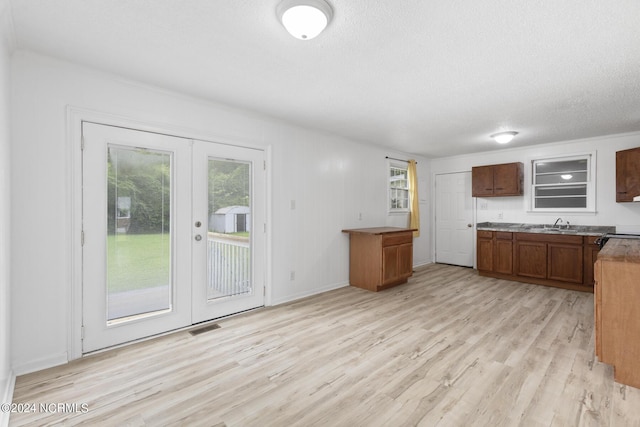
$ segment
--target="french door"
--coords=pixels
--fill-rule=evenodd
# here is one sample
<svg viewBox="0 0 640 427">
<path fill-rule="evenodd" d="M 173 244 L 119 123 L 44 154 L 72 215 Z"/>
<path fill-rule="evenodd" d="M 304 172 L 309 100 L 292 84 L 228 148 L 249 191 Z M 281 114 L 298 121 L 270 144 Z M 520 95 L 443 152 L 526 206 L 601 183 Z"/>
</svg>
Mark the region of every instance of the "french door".
<svg viewBox="0 0 640 427">
<path fill-rule="evenodd" d="M 264 305 L 264 156 L 263 151 L 187 139 L 159 134 L 85 122 L 83 131 L 83 353 L 143 338 Z"/>
<path fill-rule="evenodd" d="M 193 141 L 193 251 L 192 323 L 196 323 L 264 305 L 265 216 L 265 186 L 264 152 L 240 147 Z"/>
</svg>

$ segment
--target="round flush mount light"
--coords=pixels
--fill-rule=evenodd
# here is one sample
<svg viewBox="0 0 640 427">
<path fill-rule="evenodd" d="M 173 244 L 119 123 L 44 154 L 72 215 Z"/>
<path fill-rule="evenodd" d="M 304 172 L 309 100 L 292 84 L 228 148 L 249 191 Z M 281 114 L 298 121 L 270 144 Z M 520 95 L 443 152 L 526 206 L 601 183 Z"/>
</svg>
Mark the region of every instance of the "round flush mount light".
<svg viewBox="0 0 640 427">
<path fill-rule="evenodd" d="M 501 132 L 490 135 L 490 137 L 494 139 L 497 142 L 501 144 L 505 144 L 511 142 L 513 139 L 518 133 L 519 132 L 511 131 L 504 131 L 506 132 Z"/>
<path fill-rule="evenodd" d="M 333 11 L 330 5 L 324 0 L 283 0 L 277 8 L 277 14 L 278 18 L 289 33 L 293 36 L 301 40 L 308 40 L 312 39 L 321 33 L 332 19 Z"/>
</svg>

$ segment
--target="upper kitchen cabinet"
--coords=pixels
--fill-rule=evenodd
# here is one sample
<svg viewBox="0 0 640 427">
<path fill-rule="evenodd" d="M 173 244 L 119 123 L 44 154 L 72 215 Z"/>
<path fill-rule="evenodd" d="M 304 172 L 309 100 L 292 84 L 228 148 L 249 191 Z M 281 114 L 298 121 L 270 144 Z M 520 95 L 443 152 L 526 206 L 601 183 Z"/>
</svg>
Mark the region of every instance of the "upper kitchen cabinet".
<svg viewBox="0 0 640 427">
<path fill-rule="evenodd" d="M 472 197 L 522 196 L 523 194 L 523 180 L 524 176 L 523 169 L 523 164 L 522 162 L 472 167 Z"/>
<path fill-rule="evenodd" d="M 632 202 L 635 196 L 640 196 L 640 147 L 616 152 L 616 202 Z"/>
</svg>

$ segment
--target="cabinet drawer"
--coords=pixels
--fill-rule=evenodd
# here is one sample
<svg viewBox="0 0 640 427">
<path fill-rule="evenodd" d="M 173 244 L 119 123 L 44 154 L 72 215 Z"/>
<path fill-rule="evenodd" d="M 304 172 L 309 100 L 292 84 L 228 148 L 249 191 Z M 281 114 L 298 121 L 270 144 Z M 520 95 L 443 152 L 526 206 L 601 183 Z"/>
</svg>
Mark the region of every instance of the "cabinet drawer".
<svg viewBox="0 0 640 427">
<path fill-rule="evenodd" d="M 516 233 L 516 240 L 521 241 L 533 241 L 538 242 L 559 243 L 570 244 L 583 245 L 583 236 L 575 235 L 549 234 L 541 233 Z"/>
<path fill-rule="evenodd" d="M 406 233 L 384 234 L 382 240 L 382 247 L 398 245 L 408 243 L 412 243 L 412 232 L 406 232 Z"/>
<path fill-rule="evenodd" d="M 478 230 L 477 233 L 477 237 L 480 238 L 488 239 L 492 239 L 493 235 L 493 232 L 491 231 Z"/>
<path fill-rule="evenodd" d="M 500 240 L 512 240 L 513 237 L 513 233 L 511 232 L 496 232 L 496 238 Z"/>
</svg>

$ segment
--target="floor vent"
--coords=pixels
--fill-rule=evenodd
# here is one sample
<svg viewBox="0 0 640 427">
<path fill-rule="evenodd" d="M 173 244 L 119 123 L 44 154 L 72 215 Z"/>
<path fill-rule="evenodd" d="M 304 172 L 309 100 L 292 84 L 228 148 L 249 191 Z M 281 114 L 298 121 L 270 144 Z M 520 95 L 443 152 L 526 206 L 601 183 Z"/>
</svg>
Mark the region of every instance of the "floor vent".
<svg viewBox="0 0 640 427">
<path fill-rule="evenodd" d="M 211 324 L 198 329 L 190 330 L 189 333 L 193 336 L 194 336 L 217 329 L 222 328 L 217 324 Z"/>
</svg>

